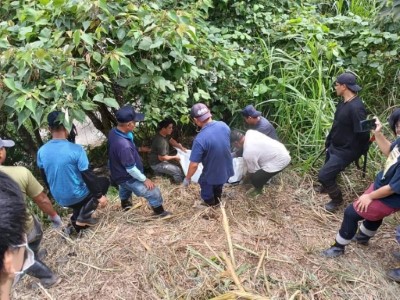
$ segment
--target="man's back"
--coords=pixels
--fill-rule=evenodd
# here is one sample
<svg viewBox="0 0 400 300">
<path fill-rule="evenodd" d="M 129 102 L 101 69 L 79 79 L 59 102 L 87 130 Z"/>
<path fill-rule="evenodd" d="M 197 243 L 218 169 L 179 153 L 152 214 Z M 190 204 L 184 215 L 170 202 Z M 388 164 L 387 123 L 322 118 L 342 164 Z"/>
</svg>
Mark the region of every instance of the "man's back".
<svg viewBox="0 0 400 300">
<path fill-rule="evenodd" d="M 53 139 L 48 142 L 39 149 L 37 158 L 39 168 L 44 169 L 51 192 L 54 197 L 60 205 L 67 206 L 77 203 L 84 199 L 90 193 L 82 177 L 81 172 L 88 170 L 89 166 L 87 155 L 81 146 L 69 142 L 63 139 Z"/>
<path fill-rule="evenodd" d="M 275 140 L 279 140 L 275 129 L 271 123 L 265 118 L 264 117 L 260 117 L 260 118 L 256 125 L 252 126 L 250 126 L 250 128 L 258 131 Z"/>
<path fill-rule="evenodd" d="M 209 184 L 221 184 L 226 183 L 229 178 L 234 174 L 233 169 L 232 159 L 230 151 L 230 129 L 223 121 L 212 121 L 204 126 L 195 139 L 193 144 L 190 161 L 194 162 L 203 163 L 203 175 Z"/>
</svg>

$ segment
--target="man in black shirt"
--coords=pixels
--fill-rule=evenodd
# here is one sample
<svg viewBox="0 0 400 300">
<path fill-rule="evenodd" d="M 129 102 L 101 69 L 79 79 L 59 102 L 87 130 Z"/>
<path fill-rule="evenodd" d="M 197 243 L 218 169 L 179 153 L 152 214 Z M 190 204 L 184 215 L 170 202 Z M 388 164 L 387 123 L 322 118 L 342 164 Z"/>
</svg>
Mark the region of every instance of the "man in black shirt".
<svg viewBox="0 0 400 300">
<path fill-rule="evenodd" d="M 368 150 L 369 132 L 361 132 L 360 121 L 366 120 L 366 110 L 362 101 L 356 93 L 362 89 L 356 82 L 356 78 L 354 74 L 347 72 L 339 75 L 335 83 L 336 94 L 344 99 L 337 106 L 332 127 L 326 140 L 326 158 L 325 163 L 319 172 L 318 179 L 321 183 L 324 190 L 327 192 L 332 200 L 325 205 L 325 209 L 330 212 L 335 211 L 343 202 L 342 192 L 336 182 L 337 175 L 354 161 L 358 160 L 361 155 Z"/>
</svg>

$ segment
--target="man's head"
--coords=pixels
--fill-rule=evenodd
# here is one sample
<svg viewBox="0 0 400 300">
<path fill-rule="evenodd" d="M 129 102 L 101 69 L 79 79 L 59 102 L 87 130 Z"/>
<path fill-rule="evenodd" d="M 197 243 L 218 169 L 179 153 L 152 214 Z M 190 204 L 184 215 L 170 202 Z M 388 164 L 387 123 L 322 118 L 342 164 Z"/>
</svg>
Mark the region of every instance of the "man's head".
<svg viewBox="0 0 400 300">
<path fill-rule="evenodd" d="M 396 136 L 400 136 L 400 108 L 396 108 L 390 116 L 388 120 L 389 125 L 392 130 Z"/>
<path fill-rule="evenodd" d="M 259 120 L 260 115 L 261 117 L 261 112 L 256 110 L 254 106 L 252 105 L 247 105 L 241 112 L 241 113 L 244 118 L 245 122 L 249 125 L 256 125 Z"/>
<path fill-rule="evenodd" d="M 1 165 L 5 162 L 6 158 L 6 153 L 7 155 L 6 148 L 8 148 L 13 147 L 15 144 L 15 142 L 11 140 L 4 140 L 0 138 L 0 165 Z"/>
<path fill-rule="evenodd" d="M 133 107 L 129 105 L 120 108 L 116 113 L 116 117 L 118 124 L 118 128 L 124 132 L 126 133 L 129 132 L 133 131 L 136 126 L 136 122 L 139 122 L 144 120 L 144 114 L 135 112 Z"/>
<path fill-rule="evenodd" d="M 15 271 L 21 270 L 24 259 L 24 255 L 25 249 L 16 246 L 23 244 L 25 241 L 25 231 L 26 213 L 25 204 L 22 193 L 18 185 L 8 176 L 0 171 L 0 221 L 0 278 L 4 274 L 7 276 L 13 276 Z"/>
<path fill-rule="evenodd" d="M 192 117 L 198 127 L 202 127 L 205 123 L 209 122 L 208 121 L 212 116 L 212 115 L 209 109 L 205 104 L 201 103 L 197 103 L 192 106 L 190 113 L 191 119 Z"/>
<path fill-rule="evenodd" d="M 62 121 L 63 119 L 63 113 L 60 111 L 52 111 L 52 112 L 48 114 L 47 119 L 49 128 L 53 138 L 62 138 L 67 139 L 69 135 L 69 133 L 65 127 L 64 126 Z"/>
<path fill-rule="evenodd" d="M 355 94 L 361 90 L 361 88 L 358 84 L 357 86 L 356 77 L 353 73 L 347 72 L 344 73 L 338 76 L 335 82 L 335 89 L 338 96 L 343 96 L 348 89 L 351 93 Z"/>
<path fill-rule="evenodd" d="M 172 134 L 175 123 L 174 122 L 172 119 L 164 119 L 158 123 L 157 130 L 162 136 L 167 136 Z"/>
<path fill-rule="evenodd" d="M 245 137 L 243 133 L 237 130 L 233 130 L 232 132 L 231 130 L 230 139 L 231 145 L 237 148 L 242 148 L 245 140 Z"/>
</svg>

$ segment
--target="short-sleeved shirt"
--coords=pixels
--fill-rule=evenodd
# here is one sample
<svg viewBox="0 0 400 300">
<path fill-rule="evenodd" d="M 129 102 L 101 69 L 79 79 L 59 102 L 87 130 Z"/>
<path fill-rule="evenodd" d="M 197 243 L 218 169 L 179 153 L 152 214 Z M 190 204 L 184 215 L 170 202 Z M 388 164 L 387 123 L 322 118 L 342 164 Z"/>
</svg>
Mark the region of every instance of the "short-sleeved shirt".
<svg viewBox="0 0 400 300">
<path fill-rule="evenodd" d="M 151 147 L 151 151 L 149 157 L 149 164 L 152 166 L 158 164 L 162 162 L 158 159 L 158 156 L 165 156 L 169 154 L 169 149 L 170 151 L 169 144 L 170 136 L 165 137 L 158 133 L 157 134 L 153 139 Z"/>
<path fill-rule="evenodd" d="M 384 170 L 383 170 L 377 174 L 374 184 L 374 191 L 382 187 L 382 186 L 389 185 L 394 192 L 394 194 L 380 199 L 383 203 L 390 207 L 395 208 L 400 208 L 400 138 L 399 138 L 391 144 L 391 150 L 389 155 L 386 161 Z"/>
<path fill-rule="evenodd" d="M 245 140 L 243 148 L 243 158 L 246 164 L 249 173 L 254 173 L 261 169 L 268 173 L 272 173 L 280 171 L 286 167 L 290 163 L 291 159 L 289 153 L 283 144 L 255 130 L 248 130 L 245 135 Z"/>
<path fill-rule="evenodd" d="M 37 196 L 43 192 L 43 187 L 37 180 L 33 175 L 27 168 L 20 166 L 4 166 L 0 165 L 0 170 L 6 174 L 17 183 L 21 190 L 25 200 L 26 200 L 26 197 L 33 198 Z M 26 224 L 26 229 L 28 233 L 32 230 L 34 225 L 32 215 L 28 212 L 28 218 Z"/>
<path fill-rule="evenodd" d="M 251 129 L 256 130 L 271 138 L 275 140 L 279 140 L 275 129 L 271 123 L 265 118 L 261 116 L 259 120 L 256 125 L 250 126 L 248 127 Z"/>
<path fill-rule="evenodd" d="M 108 143 L 109 165 L 112 180 L 117 184 L 123 183 L 129 180 L 136 180 L 126 170 L 131 168 L 136 167 L 143 173 L 143 165 L 141 159 L 130 135 L 119 131 L 116 127 L 109 132 L 108 138 Z"/>
<path fill-rule="evenodd" d="M 52 139 L 39 149 L 37 157 L 37 163 L 39 168 L 44 170 L 52 195 L 59 204 L 63 206 L 69 206 L 80 202 L 86 198 L 90 192 L 83 179 L 81 173 L 89 169 L 89 162 L 86 153 L 81 145 L 75 144 L 63 139 Z"/>
<path fill-rule="evenodd" d="M 341 101 L 337 106 L 331 130 L 327 138 L 327 144 L 330 148 L 331 152 L 344 158 L 348 158 L 350 161 L 358 158 L 368 148 L 369 132 L 361 132 L 360 121 L 365 120 L 367 115 L 364 105 L 359 97 L 357 97 L 348 102 Z"/>
<path fill-rule="evenodd" d="M 225 184 L 229 178 L 234 175 L 232 159 L 230 151 L 230 129 L 223 121 L 212 121 L 204 126 L 194 140 L 190 157 L 190 162 L 203 163 L 203 171 L 201 175 L 208 184 L 213 185 Z"/>
</svg>

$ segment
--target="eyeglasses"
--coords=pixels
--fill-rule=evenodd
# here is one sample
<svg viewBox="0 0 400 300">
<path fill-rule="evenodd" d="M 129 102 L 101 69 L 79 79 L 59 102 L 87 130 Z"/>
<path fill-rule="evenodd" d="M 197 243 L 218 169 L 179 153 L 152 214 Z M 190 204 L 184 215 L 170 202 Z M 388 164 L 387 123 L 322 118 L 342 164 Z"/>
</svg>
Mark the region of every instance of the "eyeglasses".
<svg viewBox="0 0 400 300">
<path fill-rule="evenodd" d="M 26 242 L 23 244 L 12 246 L 12 248 L 20 248 L 25 247 L 24 258 L 24 262 L 22 267 L 20 271 L 14 273 L 15 275 L 14 279 L 13 286 L 17 283 L 29 268 L 33 265 L 35 261 L 34 257 L 34 253 L 29 247 L 27 242 Z M 26 241 L 26 237 L 25 235 L 25 239 Z"/>
</svg>

